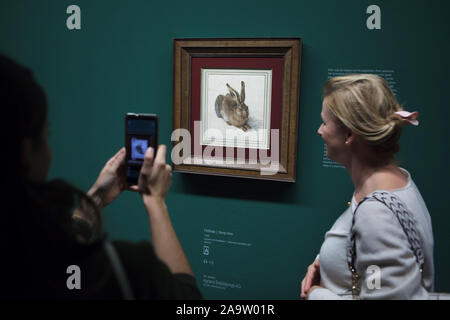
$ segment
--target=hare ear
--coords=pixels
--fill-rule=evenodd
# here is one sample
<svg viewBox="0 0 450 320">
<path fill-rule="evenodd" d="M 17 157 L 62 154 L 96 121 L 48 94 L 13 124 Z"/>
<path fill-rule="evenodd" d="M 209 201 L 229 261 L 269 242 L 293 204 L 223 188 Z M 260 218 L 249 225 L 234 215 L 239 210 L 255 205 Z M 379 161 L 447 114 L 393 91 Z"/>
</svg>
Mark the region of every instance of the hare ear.
<svg viewBox="0 0 450 320">
<path fill-rule="evenodd" d="M 245 84 L 242 80 L 241 82 L 241 86 L 240 101 L 242 104 L 245 100 Z"/>
<path fill-rule="evenodd" d="M 226 84 L 232 96 L 236 97 L 239 102 L 240 100 L 240 98 L 238 92 L 234 89 L 228 84 Z"/>
<path fill-rule="evenodd" d="M 228 82 L 226 85 L 229 91 L 231 96 L 234 97 L 235 97 L 235 95 L 232 89 L 229 85 Z"/>
</svg>

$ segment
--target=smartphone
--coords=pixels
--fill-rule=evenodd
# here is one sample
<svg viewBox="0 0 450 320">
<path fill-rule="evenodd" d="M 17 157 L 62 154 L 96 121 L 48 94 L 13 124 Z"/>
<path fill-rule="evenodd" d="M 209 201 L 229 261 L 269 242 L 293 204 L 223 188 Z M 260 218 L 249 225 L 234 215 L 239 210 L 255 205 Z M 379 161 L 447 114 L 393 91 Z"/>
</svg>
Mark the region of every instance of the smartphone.
<svg viewBox="0 0 450 320">
<path fill-rule="evenodd" d="M 145 153 L 148 147 L 153 147 L 156 153 L 158 142 L 157 140 L 158 136 L 158 117 L 154 114 L 145 114 L 127 113 L 125 117 L 125 135 L 126 157 L 126 174 L 128 185 L 137 185 L 140 172 L 143 162 Z"/>
</svg>

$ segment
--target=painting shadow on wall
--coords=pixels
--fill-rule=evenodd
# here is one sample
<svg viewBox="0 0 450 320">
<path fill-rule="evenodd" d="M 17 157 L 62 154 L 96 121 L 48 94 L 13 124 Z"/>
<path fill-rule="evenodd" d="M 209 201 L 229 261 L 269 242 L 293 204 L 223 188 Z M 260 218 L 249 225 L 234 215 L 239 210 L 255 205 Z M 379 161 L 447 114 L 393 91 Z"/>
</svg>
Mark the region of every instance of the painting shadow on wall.
<svg viewBox="0 0 450 320">
<path fill-rule="evenodd" d="M 252 200 L 267 202 L 288 203 L 299 203 L 297 184 L 283 182 L 251 179 L 247 179 L 219 176 L 195 174 L 186 174 L 177 174 L 177 178 L 174 181 L 172 188 L 175 192 L 219 198 L 226 198 Z"/>
</svg>

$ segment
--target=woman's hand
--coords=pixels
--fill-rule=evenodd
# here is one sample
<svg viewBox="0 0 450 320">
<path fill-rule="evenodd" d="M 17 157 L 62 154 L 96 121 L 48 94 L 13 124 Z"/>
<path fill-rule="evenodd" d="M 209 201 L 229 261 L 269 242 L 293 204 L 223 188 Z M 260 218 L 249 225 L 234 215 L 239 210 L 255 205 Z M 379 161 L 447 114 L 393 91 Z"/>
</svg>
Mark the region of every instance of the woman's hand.
<svg viewBox="0 0 450 320">
<path fill-rule="evenodd" d="M 320 264 L 319 259 L 316 259 L 308 268 L 305 276 L 301 284 L 301 297 L 302 299 L 306 299 L 309 293 L 314 289 L 319 286 L 320 286 Z"/>
<path fill-rule="evenodd" d="M 170 165 L 166 164 L 166 145 L 160 145 L 155 156 L 153 148 L 147 148 L 144 158 L 144 162 L 140 174 L 138 182 L 139 191 L 143 196 L 145 203 L 147 196 L 164 200 L 170 188 L 172 180 L 172 170 Z"/>
<path fill-rule="evenodd" d="M 124 162 L 126 154 L 126 150 L 123 146 L 112 158 L 110 158 L 100 173 L 96 181 L 87 194 L 92 198 L 99 208 L 100 210 L 104 207 L 109 204 L 117 198 L 119 194 L 127 188 L 125 172 L 125 164 Z"/>
</svg>

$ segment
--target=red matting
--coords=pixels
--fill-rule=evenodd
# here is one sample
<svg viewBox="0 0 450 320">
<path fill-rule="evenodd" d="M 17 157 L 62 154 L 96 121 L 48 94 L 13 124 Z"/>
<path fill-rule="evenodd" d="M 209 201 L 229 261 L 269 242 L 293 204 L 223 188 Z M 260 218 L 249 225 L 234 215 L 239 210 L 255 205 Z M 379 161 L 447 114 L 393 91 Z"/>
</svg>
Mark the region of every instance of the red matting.
<svg viewBox="0 0 450 320">
<path fill-rule="evenodd" d="M 272 92 L 270 129 L 281 129 L 282 87 L 283 65 L 283 57 L 277 57 L 270 58 L 264 57 L 257 57 L 229 58 L 219 57 L 211 58 L 193 57 L 191 61 L 191 124 L 190 129 L 191 137 L 194 137 L 194 121 L 200 121 L 201 78 L 201 69 L 257 69 L 272 70 Z M 198 147 L 199 141 L 193 141 L 196 139 L 191 139 L 191 153 L 194 154 L 194 150 L 202 150 L 202 154 L 206 146 Z M 267 153 L 267 157 L 271 157 L 271 151 L 272 141 L 270 141 L 270 148 Z M 249 151 L 247 147 L 244 152 L 247 160 L 249 156 Z M 233 148 L 234 156 L 236 158 L 238 148 Z M 196 142 L 198 148 L 193 148 Z M 225 152 L 222 154 L 225 156 Z M 281 131 L 280 138 L 281 140 Z M 258 158 L 259 160 L 259 151 Z"/>
</svg>

